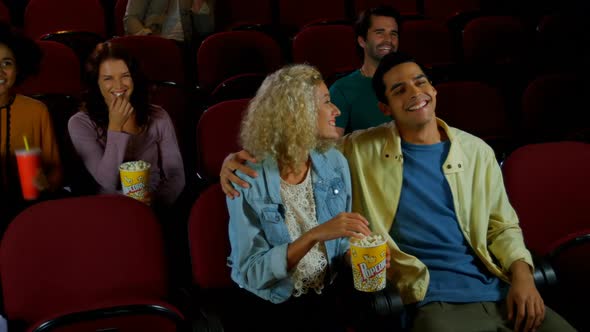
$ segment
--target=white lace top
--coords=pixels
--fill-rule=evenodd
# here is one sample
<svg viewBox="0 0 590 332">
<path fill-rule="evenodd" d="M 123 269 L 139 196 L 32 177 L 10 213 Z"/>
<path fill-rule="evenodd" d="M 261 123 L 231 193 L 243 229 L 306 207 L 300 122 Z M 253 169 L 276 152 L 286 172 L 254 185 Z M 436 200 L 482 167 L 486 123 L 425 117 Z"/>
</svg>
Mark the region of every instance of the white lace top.
<svg viewBox="0 0 590 332">
<path fill-rule="evenodd" d="M 296 239 L 309 230 L 318 225 L 310 171 L 308 170 L 306 177 L 302 183 L 294 185 L 288 183 L 281 179 L 281 187 L 280 194 L 285 207 L 285 221 L 290 235 L 292 239 Z M 324 279 L 327 267 L 327 255 L 325 246 L 323 242 L 319 242 L 301 259 L 295 268 L 292 277 L 294 284 L 293 296 L 297 297 L 308 292 L 309 289 L 313 289 L 319 295 L 324 287 Z"/>
</svg>

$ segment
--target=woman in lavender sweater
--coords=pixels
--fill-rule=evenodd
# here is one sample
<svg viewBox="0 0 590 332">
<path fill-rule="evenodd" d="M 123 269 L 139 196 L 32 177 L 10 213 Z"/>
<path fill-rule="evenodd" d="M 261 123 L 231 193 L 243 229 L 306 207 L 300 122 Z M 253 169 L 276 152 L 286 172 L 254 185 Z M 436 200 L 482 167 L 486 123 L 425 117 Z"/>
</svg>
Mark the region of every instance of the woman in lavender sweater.
<svg viewBox="0 0 590 332">
<path fill-rule="evenodd" d="M 123 47 L 106 42 L 98 45 L 89 58 L 86 65 L 87 92 L 84 97 L 84 102 L 79 112 L 71 117 L 68 124 L 69 133 L 75 149 L 82 160 L 86 168 L 98 185 L 100 193 L 114 193 L 120 191 L 119 165 L 125 161 L 142 160 L 151 163 L 150 182 L 150 197 L 147 203 L 154 203 L 158 205 L 171 206 L 179 196 L 185 185 L 185 176 L 182 159 L 179 149 L 173 125 L 167 112 L 160 107 L 148 104 L 148 88 L 136 62 Z"/>
</svg>

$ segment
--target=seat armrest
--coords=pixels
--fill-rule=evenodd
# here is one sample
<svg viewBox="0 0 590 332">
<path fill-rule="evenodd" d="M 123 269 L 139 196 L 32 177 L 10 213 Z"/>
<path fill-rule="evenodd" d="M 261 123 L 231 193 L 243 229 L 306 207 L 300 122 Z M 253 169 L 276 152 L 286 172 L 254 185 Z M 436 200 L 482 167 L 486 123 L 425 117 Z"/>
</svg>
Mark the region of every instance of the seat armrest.
<svg viewBox="0 0 590 332">
<path fill-rule="evenodd" d="M 403 311 L 404 307 L 399 294 L 395 288 L 391 283 L 387 282 L 385 289 L 375 292 L 363 292 L 355 290 L 352 296 L 355 307 L 360 308 L 365 308 L 362 315 L 366 317 L 388 317 L 400 315 Z"/>
<path fill-rule="evenodd" d="M 557 278 L 554 270 L 552 266 L 548 260 L 542 257 L 533 255 L 533 262 L 535 266 L 533 273 L 533 275 L 536 287 L 541 291 L 553 286 L 557 284 Z"/>
</svg>

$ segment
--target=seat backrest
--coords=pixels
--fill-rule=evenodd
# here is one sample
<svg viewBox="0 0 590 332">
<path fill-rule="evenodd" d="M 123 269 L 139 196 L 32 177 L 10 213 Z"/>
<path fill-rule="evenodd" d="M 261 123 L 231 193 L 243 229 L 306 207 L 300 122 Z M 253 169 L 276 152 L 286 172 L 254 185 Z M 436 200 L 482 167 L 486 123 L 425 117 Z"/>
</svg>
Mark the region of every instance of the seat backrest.
<svg viewBox="0 0 590 332">
<path fill-rule="evenodd" d="M 45 34 L 66 30 L 71 30 L 92 32 L 106 38 L 106 30 L 104 10 L 99 0 L 30 0 L 25 10 L 24 19 L 24 30 L 27 36 L 31 38 L 36 39 Z"/>
<path fill-rule="evenodd" d="M 580 60 L 583 60 L 585 43 L 580 43 L 579 40 L 584 40 L 586 32 L 584 20 L 574 15 L 558 14 L 542 16 L 536 28 L 536 50 L 537 54 L 542 61 L 541 68 L 549 67 L 549 69 L 555 67 L 560 68 L 577 67 Z"/>
<path fill-rule="evenodd" d="M 376 7 L 380 5 L 388 5 L 394 8 L 399 11 L 402 16 L 415 16 L 419 14 L 418 7 L 418 0 L 354 0 L 354 6 L 355 18 L 363 11 L 369 8 Z"/>
<path fill-rule="evenodd" d="M 96 46 L 106 40 L 102 36 L 93 32 L 74 30 L 64 30 L 45 34 L 40 37 L 41 40 L 46 41 L 54 41 L 65 45 L 73 50 L 76 55 L 81 66 L 80 71 L 85 72 L 85 64 L 91 53 L 95 50 Z"/>
<path fill-rule="evenodd" d="M 0 2 L 0 22 L 6 23 L 9 24 L 11 23 L 11 14 L 9 8 L 2 2 Z"/>
<path fill-rule="evenodd" d="M 240 150 L 240 145 L 238 139 L 242 116 L 248 105 L 250 99 L 240 99 L 221 102 L 208 108 L 202 115 L 198 123 L 197 128 L 198 171 L 200 175 L 209 180 L 215 180 L 219 175 L 223 160 L 228 154 Z"/>
<path fill-rule="evenodd" d="M 145 75 L 150 82 L 173 82 L 181 85 L 185 83 L 185 70 L 182 50 L 174 40 L 152 35 L 148 36 L 139 36 L 127 35 L 109 39 L 111 43 L 120 45 L 126 48 L 133 57 L 138 60 Z"/>
<path fill-rule="evenodd" d="M 116 2 L 114 8 L 113 18 L 114 22 L 114 35 L 117 36 L 124 36 L 125 34 L 124 22 L 123 21 L 126 11 L 128 0 L 116 0 Z"/>
<path fill-rule="evenodd" d="M 45 104 L 49 112 L 51 119 L 56 140 L 59 148 L 59 152 L 63 173 L 63 178 L 62 183 L 64 187 L 68 187 L 74 195 L 85 193 L 94 193 L 97 187 L 92 176 L 88 172 L 81 159 L 73 146 L 68 129 L 68 120 L 79 110 L 80 104 L 80 99 L 75 96 L 57 93 L 41 93 L 30 96 Z"/>
<path fill-rule="evenodd" d="M 43 54 L 38 75 L 29 77 L 16 89 L 19 93 L 27 95 L 46 94 L 61 94 L 75 96 L 79 96 L 81 92 L 81 85 L 80 66 L 78 58 L 74 51 L 70 48 L 60 43 L 52 41 L 36 41 L 41 49 Z"/>
<path fill-rule="evenodd" d="M 273 16 L 273 0 L 252 0 L 248 1 L 238 0 L 216 0 L 215 5 L 215 22 L 217 31 L 223 31 L 230 30 L 234 27 L 240 26 L 257 24 L 266 25 L 272 24 L 275 19 Z"/>
<path fill-rule="evenodd" d="M 423 0 L 424 12 L 424 16 L 427 18 L 438 20 L 443 22 L 453 15 L 458 12 L 474 11 L 480 9 L 480 0 L 450 0 L 445 1 L 431 0 Z"/>
<path fill-rule="evenodd" d="M 459 128 L 477 136 L 483 139 L 508 135 L 511 131 L 507 121 L 507 114 L 503 97 L 498 89 L 485 83 L 477 81 L 452 81 L 435 85 L 437 93 L 436 113 L 451 126 Z"/>
<path fill-rule="evenodd" d="M 211 94 L 208 105 L 214 105 L 223 101 L 247 98 L 253 98 L 267 75 L 260 73 L 247 73 L 245 74 L 240 74 L 231 77 L 225 80 L 219 85 L 215 89 Z"/>
<path fill-rule="evenodd" d="M 187 148 L 193 145 L 194 139 L 194 123 L 196 123 L 197 115 L 189 113 L 189 99 L 186 87 L 177 85 L 164 83 L 154 83 L 150 85 L 149 96 L 150 103 L 160 106 L 168 113 L 174 126 L 181 153 L 184 161 L 187 161 L 188 153 L 193 153 L 194 149 L 190 150 Z"/>
<path fill-rule="evenodd" d="M 211 185 L 203 191 L 193 205 L 189 218 L 188 227 L 190 252 L 192 267 L 192 283 L 204 289 L 236 287 L 230 276 L 230 268 L 226 265 L 226 260 L 230 253 L 230 246 L 228 232 L 229 215 L 227 209 L 225 196 L 220 185 L 216 183 Z"/>
<path fill-rule="evenodd" d="M 304 28 L 294 36 L 292 44 L 292 54 L 293 62 L 298 63 L 308 63 L 318 68 L 325 79 L 334 75 L 344 68 L 358 68 L 362 64 L 356 49 L 356 40 L 354 31 L 352 26 L 348 25 L 318 25 Z"/>
<path fill-rule="evenodd" d="M 590 185 L 590 177 L 588 173 L 590 166 L 590 145 L 582 142 L 563 141 L 528 145 L 519 148 L 509 155 L 502 167 L 505 185 L 510 201 L 517 213 L 527 246 L 536 254 L 543 256 L 551 252 L 565 240 L 590 233 L 590 196 L 588 192 Z"/>
<path fill-rule="evenodd" d="M 590 131 L 590 114 L 584 107 L 580 107 L 576 96 L 583 96 L 588 89 L 588 85 L 582 77 L 574 74 L 550 74 L 540 76 L 530 81 L 522 96 L 522 131 L 525 136 L 524 139 L 530 141 L 547 141 L 569 139 L 573 139 L 577 132 Z M 567 110 L 568 117 L 556 116 L 556 110 Z"/>
<path fill-rule="evenodd" d="M 439 21 L 427 19 L 421 20 L 410 20 L 402 22 L 403 40 L 400 44 L 400 50 L 412 55 L 422 64 L 428 67 L 436 65 L 446 65 L 454 62 L 452 51 L 452 44 L 451 35 L 447 27 Z"/>
<path fill-rule="evenodd" d="M 295 32 L 299 30 L 310 23 L 328 21 L 326 22 L 344 21 L 348 21 L 346 2 L 339 0 L 324 0 L 320 1 L 310 0 L 281 0 L 279 3 L 279 24 L 288 32 L 290 31 Z"/>
<path fill-rule="evenodd" d="M 530 48 L 533 44 L 533 34 L 519 18 L 511 16 L 482 16 L 474 18 L 467 22 L 463 30 L 463 35 L 462 44 L 464 61 L 469 64 L 502 65 L 523 64 L 529 60 L 529 55 Z"/>
<path fill-rule="evenodd" d="M 87 310 L 98 305 L 106 305 L 123 301 L 163 300 L 167 294 L 167 271 L 162 233 L 158 221 L 148 205 L 122 195 L 102 195 L 61 199 L 42 202 L 32 206 L 19 214 L 11 223 L 5 233 L 0 248 L 0 273 L 5 311 L 8 318 L 33 323 L 48 317 Z"/>
<path fill-rule="evenodd" d="M 249 73 L 261 73 L 266 74 L 278 69 L 284 62 L 280 44 L 269 36 L 259 31 L 227 31 L 212 34 L 203 41 L 197 52 L 197 62 L 198 83 L 204 94 L 209 94 L 215 87 L 228 78 L 235 75 Z"/>
</svg>

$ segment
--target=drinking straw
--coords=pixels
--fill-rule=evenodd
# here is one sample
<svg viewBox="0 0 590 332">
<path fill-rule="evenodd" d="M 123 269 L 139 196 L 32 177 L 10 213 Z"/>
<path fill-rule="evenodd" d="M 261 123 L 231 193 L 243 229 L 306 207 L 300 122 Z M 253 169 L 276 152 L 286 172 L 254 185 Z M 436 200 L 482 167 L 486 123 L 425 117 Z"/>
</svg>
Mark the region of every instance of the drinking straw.
<svg viewBox="0 0 590 332">
<path fill-rule="evenodd" d="M 23 138 L 26 151 L 29 151 L 29 146 L 28 141 L 26 135 L 23 135 Z"/>
</svg>

